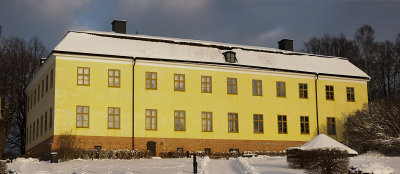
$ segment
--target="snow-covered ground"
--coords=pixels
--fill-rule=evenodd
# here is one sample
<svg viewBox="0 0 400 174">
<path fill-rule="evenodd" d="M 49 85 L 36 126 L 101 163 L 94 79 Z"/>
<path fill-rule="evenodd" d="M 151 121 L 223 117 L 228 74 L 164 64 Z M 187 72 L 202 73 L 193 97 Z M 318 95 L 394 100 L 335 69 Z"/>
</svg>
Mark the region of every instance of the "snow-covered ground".
<svg viewBox="0 0 400 174">
<path fill-rule="evenodd" d="M 20 158 L 12 163 L 8 164 L 8 168 L 20 174 L 27 173 L 84 173 L 158 173 L 193 173 L 193 158 L 162 159 L 158 158 L 148 159 L 120 160 L 75 160 L 54 164 L 47 162 L 40 162 L 35 159 L 24 159 Z M 207 158 L 198 158 L 198 173 L 204 174 L 239 173 L 246 173 L 250 174 L 263 173 L 275 173 L 279 174 L 288 173 L 303 173 L 303 170 L 297 170 L 288 168 L 285 157 L 280 157 L 258 156 L 260 157 L 244 158 L 220 159 L 216 160 Z M 393 168 L 395 173 L 400 173 L 400 157 L 387 157 L 372 153 L 349 158 L 351 165 L 362 165 L 369 166 L 373 165 L 378 166 L 387 166 Z"/>
</svg>

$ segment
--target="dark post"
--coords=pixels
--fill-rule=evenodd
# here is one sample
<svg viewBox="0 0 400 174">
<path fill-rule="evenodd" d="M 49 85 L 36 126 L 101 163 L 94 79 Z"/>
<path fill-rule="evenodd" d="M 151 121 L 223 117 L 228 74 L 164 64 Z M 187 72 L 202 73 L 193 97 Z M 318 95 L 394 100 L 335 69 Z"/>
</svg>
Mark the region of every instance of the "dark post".
<svg viewBox="0 0 400 174">
<path fill-rule="evenodd" d="M 187 151 L 186 154 L 187 158 L 191 157 L 190 156 L 189 151 Z"/>
<path fill-rule="evenodd" d="M 197 165 L 196 158 L 196 154 L 193 154 L 193 172 L 196 173 L 197 173 Z"/>
<path fill-rule="evenodd" d="M 50 162 L 53 163 L 58 163 L 58 153 L 56 152 L 51 152 L 50 155 Z"/>
</svg>

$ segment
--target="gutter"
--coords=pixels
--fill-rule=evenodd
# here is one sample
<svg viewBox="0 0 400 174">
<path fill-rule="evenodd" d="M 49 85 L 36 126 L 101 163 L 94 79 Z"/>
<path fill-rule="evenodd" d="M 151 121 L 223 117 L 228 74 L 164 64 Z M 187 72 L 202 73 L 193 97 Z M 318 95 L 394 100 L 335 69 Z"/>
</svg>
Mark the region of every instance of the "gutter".
<svg viewBox="0 0 400 174">
<path fill-rule="evenodd" d="M 134 150 L 134 100 L 135 102 L 134 97 L 134 80 L 135 82 L 134 77 L 135 73 L 134 72 L 136 62 L 136 58 L 132 57 L 133 61 L 134 61 L 132 69 L 132 150 Z"/>
<path fill-rule="evenodd" d="M 316 73 L 315 86 L 315 93 L 316 109 L 316 113 L 317 129 L 317 135 L 321 134 L 319 132 L 319 124 L 318 109 L 318 98 L 317 83 L 319 75 L 320 74 Z"/>
</svg>

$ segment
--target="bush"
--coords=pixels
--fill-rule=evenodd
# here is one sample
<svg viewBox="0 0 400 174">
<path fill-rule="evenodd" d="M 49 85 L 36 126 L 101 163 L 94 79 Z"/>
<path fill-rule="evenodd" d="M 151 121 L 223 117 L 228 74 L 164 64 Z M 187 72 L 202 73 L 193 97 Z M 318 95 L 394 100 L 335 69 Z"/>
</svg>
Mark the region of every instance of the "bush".
<svg viewBox="0 0 400 174">
<path fill-rule="evenodd" d="M 72 130 L 68 131 L 66 131 L 60 134 L 58 141 L 59 148 L 58 151 L 59 159 L 60 157 L 63 161 L 67 161 L 75 158 L 76 153 L 79 147 L 79 142 L 75 135 L 72 132 Z"/>
<path fill-rule="evenodd" d="M 5 174 L 7 170 L 7 166 L 6 162 L 2 161 L 0 161 L 0 174 Z"/>
<path fill-rule="evenodd" d="M 337 149 L 306 149 L 294 148 L 290 148 L 286 150 L 287 156 L 287 160 L 289 167 L 293 168 L 297 168 L 306 169 L 306 173 L 347 173 L 349 162 L 349 156 L 347 152 L 343 150 Z"/>
<path fill-rule="evenodd" d="M 346 140 L 346 144 L 350 147 L 354 149 L 359 152 L 373 151 L 375 150 L 380 152 L 386 155 L 393 156 L 400 156 L 400 105 L 388 105 L 382 101 L 373 102 L 368 105 L 368 107 L 364 107 L 361 111 L 358 111 L 348 116 L 344 125 L 345 129 L 344 136 Z"/>
</svg>

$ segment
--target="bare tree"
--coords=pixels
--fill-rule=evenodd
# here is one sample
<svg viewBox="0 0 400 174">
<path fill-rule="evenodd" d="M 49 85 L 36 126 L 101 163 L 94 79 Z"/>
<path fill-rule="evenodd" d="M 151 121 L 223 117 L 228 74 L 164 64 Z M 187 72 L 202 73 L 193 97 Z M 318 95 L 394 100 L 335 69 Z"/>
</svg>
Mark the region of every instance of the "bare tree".
<svg viewBox="0 0 400 174">
<path fill-rule="evenodd" d="M 2 105 L 5 105 L 4 110 L 5 116 L 8 120 L 2 126 L 0 123 L 0 129 L 5 128 L 7 134 L 4 134 L 6 140 L 1 136 L 0 143 L 0 156 L 4 151 L 4 144 L 7 144 L 8 149 L 16 150 L 17 148 L 19 154 L 25 154 L 26 105 L 26 97 L 24 94 L 24 90 L 27 85 L 39 66 L 39 61 L 40 57 L 45 56 L 47 52 L 47 50 L 40 40 L 34 37 L 28 43 L 24 40 L 17 37 L 12 37 L 10 38 L 3 38 L 1 42 L 1 55 L 0 60 L 4 63 L 2 68 L 0 70 L 1 81 L 0 88 L 0 95 L 2 99 Z"/>
</svg>

